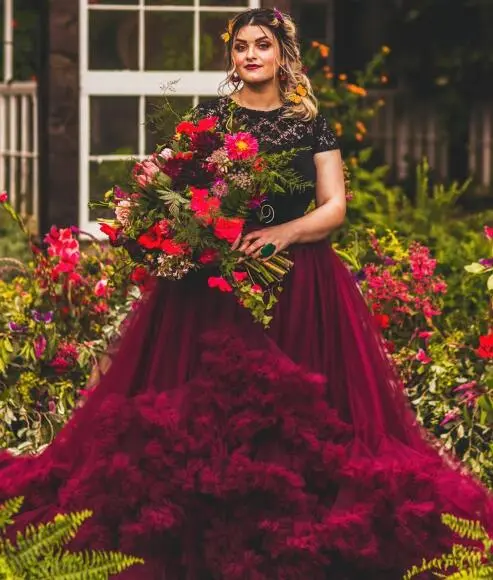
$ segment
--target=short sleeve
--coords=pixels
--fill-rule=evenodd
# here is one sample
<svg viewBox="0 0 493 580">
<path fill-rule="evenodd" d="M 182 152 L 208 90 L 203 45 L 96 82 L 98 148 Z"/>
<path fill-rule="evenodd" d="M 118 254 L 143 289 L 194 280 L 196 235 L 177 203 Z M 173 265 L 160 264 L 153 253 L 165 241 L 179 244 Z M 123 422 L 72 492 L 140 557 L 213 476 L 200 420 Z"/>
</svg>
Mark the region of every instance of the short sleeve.
<svg viewBox="0 0 493 580">
<path fill-rule="evenodd" d="M 340 148 L 334 131 L 330 128 L 326 119 L 320 112 L 314 120 L 314 125 L 313 132 L 314 142 L 313 147 L 314 153 L 335 150 Z"/>
</svg>

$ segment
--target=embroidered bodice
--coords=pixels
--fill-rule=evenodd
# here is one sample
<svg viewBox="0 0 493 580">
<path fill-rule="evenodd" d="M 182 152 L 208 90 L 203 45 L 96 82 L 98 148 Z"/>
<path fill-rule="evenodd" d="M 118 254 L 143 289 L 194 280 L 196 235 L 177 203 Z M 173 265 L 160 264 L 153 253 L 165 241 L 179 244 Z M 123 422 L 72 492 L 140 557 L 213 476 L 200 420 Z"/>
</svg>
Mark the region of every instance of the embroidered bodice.
<svg viewBox="0 0 493 580">
<path fill-rule="evenodd" d="M 314 185 L 293 194 L 270 195 L 252 218 L 267 226 L 282 223 L 302 216 L 315 195 L 316 171 L 313 154 L 340 148 L 334 133 L 330 128 L 325 118 L 320 114 L 313 120 L 308 122 L 283 116 L 285 106 L 269 111 L 254 110 L 234 105 L 234 120 L 256 137 L 262 150 L 273 152 L 295 148 L 308 148 L 297 153 L 292 163 L 293 168 L 306 180 Z M 230 115 L 230 99 L 226 96 L 197 105 L 195 112 L 198 117 L 218 116 L 220 125 L 223 130 Z"/>
</svg>

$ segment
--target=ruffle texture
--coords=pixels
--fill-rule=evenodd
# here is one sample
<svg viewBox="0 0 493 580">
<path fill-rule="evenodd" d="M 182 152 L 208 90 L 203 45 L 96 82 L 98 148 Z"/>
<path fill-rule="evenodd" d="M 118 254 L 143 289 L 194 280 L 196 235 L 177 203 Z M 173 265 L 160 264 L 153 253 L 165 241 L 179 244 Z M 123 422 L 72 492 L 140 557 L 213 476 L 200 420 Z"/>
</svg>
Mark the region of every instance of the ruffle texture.
<svg viewBox="0 0 493 580">
<path fill-rule="evenodd" d="M 199 275 L 182 283 L 158 282 L 127 327 L 109 373 L 44 454 L 33 459 L 0 455 L 0 500 L 18 494 L 27 497 L 18 525 L 46 520 L 58 512 L 90 508 L 95 512 L 71 544 L 72 548 L 118 549 L 144 557 L 147 565 L 130 569 L 120 576 L 129 580 L 315 580 L 398 579 L 411 564 L 446 549 L 453 539 L 440 522 L 440 514 L 447 510 L 464 517 L 479 518 L 493 530 L 491 496 L 450 459 L 441 458 L 415 423 L 356 284 L 329 247 L 320 243 L 295 249 L 295 267 L 280 302 L 274 325 L 266 335 L 230 297 L 207 288 Z"/>
</svg>

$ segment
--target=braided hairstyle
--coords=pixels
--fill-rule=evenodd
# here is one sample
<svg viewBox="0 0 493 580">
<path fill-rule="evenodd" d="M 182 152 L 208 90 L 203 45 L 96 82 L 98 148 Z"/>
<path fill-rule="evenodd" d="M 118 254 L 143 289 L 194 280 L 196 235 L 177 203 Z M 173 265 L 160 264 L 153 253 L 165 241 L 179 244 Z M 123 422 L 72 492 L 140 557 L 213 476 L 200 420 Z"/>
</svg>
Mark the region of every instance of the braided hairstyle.
<svg viewBox="0 0 493 580">
<path fill-rule="evenodd" d="M 238 33 L 241 28 L 248 25 L 258 26 L 269 29 L 277 40 L 280 48 L 280 56 L 279 71 L 283 72 L 278 77 L 278 81 L 281 99 L 292 106 L 287 107 L 284 116 L 298 118 L 308 121 L 314 119 L 318 111 L 317 99 L 314 95 L 310 80 L 303 71 L 296 25 L 290 16 L 272 8 L 261 8 L 259 9 L 249 9 L 238 14 L 229 22 L 229 37 L 226 43 L 226 55 L 227 77 L 221 85 L 221 91 L 233 85 L 233 91 L 228 93 L 231 94 L 238 90 L 238 82 L 233 81 L 235 71 L 232 53 L 233 44 Z M 289 97 L 296 94 L 296 102 L 292 102 Z M 297 92 L 297 87 L 305 89 Z"/>
</svg>

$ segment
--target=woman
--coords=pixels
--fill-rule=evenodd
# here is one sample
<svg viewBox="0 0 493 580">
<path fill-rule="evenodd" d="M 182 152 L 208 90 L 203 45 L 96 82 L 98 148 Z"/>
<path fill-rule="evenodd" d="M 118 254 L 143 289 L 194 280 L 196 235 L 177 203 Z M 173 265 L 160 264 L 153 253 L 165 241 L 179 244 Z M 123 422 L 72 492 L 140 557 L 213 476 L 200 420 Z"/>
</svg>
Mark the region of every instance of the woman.
<svg viewBox="0 0 493 580">
<path fill-rule="evenodd" d="M 291 196 L 268 196 L 249 231 L 233 245 L 246 255 L 261 256 L 288 249 L 294 262 L 267 333 L 232 296 L 207 287 L 207 274 L 195 273 L 178 282 L 157 280 L 125 332 L 108 374 L 41 457 L 18 459 L 3 454 L 0 475 L 0 498 L 22 494 L 27 500 L 19 525 L 51 518 L 58 511 L 90 508 L 96 513 L 72 544 L 74 548 L 120 549 L 144 557 L 147 565 L 130 569 L 121 578 L 182 580 L 273 578 L 396 579 L 413 563 L 447 548 L 451 539 L 439 519 L 445 510 L 492 525 L 491 499 L 477 482 L 440 457 L 415 422 L 358 286 L 325 240 L 343 221 L 345 212 L 344 178 L 336 139 L 317 109 L 308 78 L 303 74 L 294 24 L 289 17 L 269 8 L 239 13 L 225 35 L 229 78 L 237 87 L 232 94 L 197 107 L 196 116 L 217 116 L 223 125 L 231 114 L 258 138 L 263 148 L 274 150 L 301 148 L 293 162 L 296 169 L 316 185 Z M 304 215 L 314 197 L 317 209 Z"/>
</svg>

